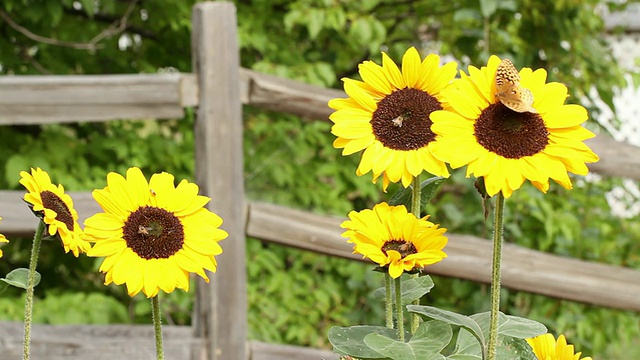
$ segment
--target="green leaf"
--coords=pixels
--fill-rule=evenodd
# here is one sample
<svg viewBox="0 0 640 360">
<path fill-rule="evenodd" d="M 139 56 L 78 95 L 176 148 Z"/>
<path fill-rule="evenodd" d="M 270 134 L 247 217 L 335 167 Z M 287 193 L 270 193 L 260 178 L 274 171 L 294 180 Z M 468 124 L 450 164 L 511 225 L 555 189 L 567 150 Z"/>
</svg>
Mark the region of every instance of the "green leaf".
<svg viewBox="0 0 640 360">
<path fill-rule="evenodd" d="M 452 331 L 450 326 L 446 323 L 438 321 L 430 321 L 421 324 L 416 333 L 409 342 L 404 342 L 379 334 L 370 334 L 364 337 L 364 342 L 370 347 L 388 358 L 400 360 L 437 359 L 446 359 L 440 353 L 450 341 L 452 337 Z"/>
<path fill-rule="evenodd" d="M 372 9 L 381 2 L 380 1 L 380 0 L 361 0 L 359 3 L 363 10 L 368 11 L 374 10 Z"/>
<path fill-rule="evenodd" d="M 522 339 L 531 338 L 548 332 L 547 327 L 536 321 L 516 316 L 506 315 L 500 312 L 498 319 L 499 323 L 498 328 L 498 335 Z M 490 311 L 472 315 L 470 317 L 479 324 L 482 329 L 486 329 L 487 335 L 490 323 Z"/>
<path fill-rule="evenodd" d="M 378 359 L 385 357 L 382 354 L 371 348 L 365 343 L 364 338 L 369 335 L 376 334 L 390 338 L 397 338 L 397 330 L 391 329 L 385 327 L 377 326 L 361 325 L 363 326 L 339 327 L 332 327 L 328 333 L 328 339 L 333 346 L 335 352 L 346 355 L 350 355 L 357 358 Z"/>
<path fill-rule="evenodd" d="M 57 26 L 60 22 L 61 19 L 63 15 L 63 7 L 61 3 L 57 1 L 46 1 L 45 5 L 47 9 L 50 19 L 51 26 Z"/>
<path fill-rule="evenodd" d="M 433 177 L 426 180 L 421 183 L 421 208 L 424 208 L 435 196 L 440 187 L 446 179 L 443 177 Z"/>
<path fill-rule="evenodd" d="M 501 9 L 511 11 L 516 11 L 517 9 L 517 5 L 515 1 L 513 0 L 502 0 L 498 2 L 498 8 Z"/>
<path fill-rule="evenodd" d="M 90 18 L 93 18 L 95 10 L 95 0 L 80 0 L 81 5 L 82 3 L 82 8 L 87 14 Z"/>
<path fill-rule="evenodd" d="M 454 13 L 453 20 L 453 21 L 458 22 L 465 22 L 476 21 L 481 20 L 481 14 L 475 9 L 467 8 L 463 8 L 459 10 L 458 10 Z"/>
<path fill-rule="evenodd" d="M 318 35 L 322 29 L 324 24 L 325 14 L 323 10 L 317 9 L 310 9 L 307 15 L 306 19 L 307 27 L 309 34 L 310 39 L 315 39 Z"/>
<path fill-rule="evenodd" d="M 360 18 L 354 20 L 349 30 L 349 37 L 360 43 L 358 44 L 364 45 L 368 44 L 372 38 L 373 33 L 372 24 L 369 18 L 360 17 Z"/>
<path fill-rule="evenodd" d="M 452 341 L 453 333 L 451 326 L 445 322 L 434 320 L 432 321 L 422 322 L 409 342 L 412 343 L 417 343 L 424 344 L 421 340 L 428 339 L 429 341 L 428 347 L 439 353 Z"/>
<path fill-rule="evenodd" d="M 292 10 L 284 15 L 283 21 L 285 29 L 290 32 L 296 24 L 300 23 L 300 20 L 304 17 L 301 11 L 299 10 Z"/>
<path fill-rule="evenodd" d="M 412 278 L 402 281 L 402 300 L 403 305 L 409 304 L 427 294 L 434 286 L 432 279 L 427 275 L 423 276 L 420 276 L 416 278 Z M 373 294 L 374 298 L 383 301 L 385 300 L 385 288 L 383 287 L 375 290 Z"/>
<path fill-rule="evenodd" d="M 411 278 L 402 282 L 402 296 L 403 304 L 408 304 L 420 298 L 424 295 L 428 293 L 435 286 L 430 276 L 420 276 L 416 278 Z"/>
<path fill-rule="evenodd" d="M 478 324 L 478 323 L 471 318 L 457 313 L 429 306 L 415 305 L 408 305 L 407 308 L 409 312 L 415 313 L 423 316 L 429 318 L 446 322 L 446 323 L 459 326 L 471 332 L 485 348 L 484 333 L 482 329 Z"/>
<path fill-rule="evenodd" d="M 496 360 L 508 360 L 512 359 L 525 360 L 538 360 L 538 359 L 527 342 L 523 339 L 507 337 L 502 339 L 502 343 L 499 344 L 497 349 L 496 356 Z"/>
<path fill-rule="evenodd" d="M 336 7 L 327 9 L 325 22 L 327 27 L 337 30 L 341 30 L 345 27 L 347 18 L 344 10 L 340 7 Z"/>
<path fill-rule="evenodd" d="M 456 344 L 453 353 L 447 359 L 464 360 L 477 360 L 482 359 L 482 349 L 481 344 L 475 336 L 470 332 L 463 328 L 459 332 L 457 338 Z"/>
<path fill-rule="evenodd" d="M 7 274 L 6 278 L 0 279 L 2 281 L 8 284 L 19 288 L 26 289 L 28 282 L 29 270 L 24 268 L 19 268 L 14 270 Z M 42 276 L 37 272 L 35 272 L 34 277 L 34 287 L 38 285 Z"/>
<path fill-rule="evenodd" d="M 0 294 L 4 292 L 8 287 L 9 286 L 4 280 L 6 279 L 0 278 L 1 282 L 0 280 Z"/>
<path fill-rule="evenodd" d="M 498 1 L 496 0 L 480 0 L 480 7 L 483 17 L 488 18 L 489 18 L 494 14 L 498 7 Z"/>
<path fill-rule="evenodd" d="M 29 170 L 29 160 L 24 156 L 20 154 L 11 155 L 6 161 L 4 167 L 6 179 L 4 180 L 11 186 L 16 186 L 19 182 L 19 176 L 16 175 L 20 173 L 20 171 Z"/>
<path fill-rule="evenodd" d="M 421 209 L 423 209 L 433 198 L 445 180 L 443 177 L 432 177 L 421 182 Z M 412 185 L 406 188 L 402 187 L 393 195 L 389 201 L 389 204 L 394 206 L 403 205 L 409 210 L 411 209 Z"/>
</svg>

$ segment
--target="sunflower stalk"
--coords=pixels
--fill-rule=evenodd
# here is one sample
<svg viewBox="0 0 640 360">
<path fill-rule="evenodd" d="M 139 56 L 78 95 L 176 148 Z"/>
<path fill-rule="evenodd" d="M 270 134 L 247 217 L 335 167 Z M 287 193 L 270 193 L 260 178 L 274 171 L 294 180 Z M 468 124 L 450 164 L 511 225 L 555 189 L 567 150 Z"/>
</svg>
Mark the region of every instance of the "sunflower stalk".
<svg viewBox="0 0 640 360">
<path fill-rule="evenodd" d="M 500 284 L 501 276 L 500 272 L 501 264 L 501 256 L 503 239 L 504 217 L 504 197 L 501 191 L 497 193 L 496 198 L 494 217 L 493 250 L 492 281 L 491 282 L 491 301 L 490 328 L 488 348 L 488 360 L 495 360 L 496 354 L 497 343 L 498 317 L 500 301 Z"/>
<path fill-rule="evenodd" d="M 152 306 L 152 319 L 154 326 L 155 337 L 156 355 L 157 360 L 164 360 L 163 345 L 162 333 L 161 322 L 161 314 L 159 302 L 159 296 L 157 295 L 151 298 Z"/>
<path fill-rule="evenodd" d="M 398 331 L 399 340 L 403 342 L 405 341 L 404 330 L 404 321 L 402 299 L 402 291 L 401 284 L 402 282 L 401 277 L 394 279 L 395 300 L 396 310 L 397 329 Z"/>
<path fill-rule="evenodd" d="M 385 302 L 385 306 L 386 324 L 387 328 L 394 329 L 393 320 L 393 300 L 391 286 L 391 277 L 388 273 L 384 275 L 385 281 L 385 291 L 386 295 Z"/>
<path fill-rule="evenodd" d="M 29 271 L 27 282 L 25 305 L 24 335 L 23 352 L 23 360 L 28 360 L 30 357 L 30 347 L 31 331 L 33 307 L 34 288 L 36 268 L 43 235 L 45 228 L 44 220 L 40 220 L 34 236 L 32 249 L 30 258 Z"/>
<path fill-rule="evenodd" d="M 421 192 L 422 190 L 420 178 L 420 174 L 414 177 L 412 184 L 412 206 L 411 211 L 419 220 L 421 212 Z M 420 324 L 420 316 L 415 313 L 411 313 L 411 333 L 415 334 Z M 420 305 L 420 300 L 417 299 L 412 302 L 413 305 Z M 418 273 L 410 275 L 411 278 L 416 278 L 420 275 Z"/>
</svg>

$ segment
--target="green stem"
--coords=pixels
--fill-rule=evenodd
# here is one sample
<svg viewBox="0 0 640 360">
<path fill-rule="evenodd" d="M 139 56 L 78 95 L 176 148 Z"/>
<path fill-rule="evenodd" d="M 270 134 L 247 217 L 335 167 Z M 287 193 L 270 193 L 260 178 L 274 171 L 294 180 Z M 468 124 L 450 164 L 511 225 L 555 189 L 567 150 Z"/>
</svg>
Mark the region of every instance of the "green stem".
<svg viewBox="0 0 640 360">
<path fill-rule="evenodd" d="M 34 236 L 31 254 L 30 258 L 29 271 L 27 282 L 25 305 L 24 334 L 23 353 L 23 360 L 28 360 L 30 356 L 30 347 L 31 331 L 33 307 L 34 288 L 36 268 L 43 235 L 45 228 L 45 223 L 41 220 L 39 223 Z"/>
<path fill-rule="evenodd" d="M 393 322 L 393 300 L 391 290 L 391 277 L 387 272 L 384 277 L 385 279 L 385 283 L 386 301 L 385 305 L 386 319 L 386 326 L 391 329 L 394 329 Z"/>
<path fill-rule="evenodd" d="M 498 317 L 500 301 L 500 278 L 501 256 L 503 239 L 504 219 L 504 197 L 500 191 L 496 197 L 494 220 L 493 253 L 492 278 L 491 285 L 491 305 L 490 328 L 488 350 L 488 360 L 494 360 L 496 355 L 497 341 Z"/>
<path fill-rule="evenodd" d="M 421 209 L 421 184 L 420 175 L 414 177 L 412 184 L 412 203 L 411 210 L 412 214 L 416 216 L 416 218 L 420 219 Z"/>
<path fill-rule="evenodd" d="M 155 334 L 156 354 L 157 360 L 164 360 L 163 345 L 161 323 L 161 315 L 159 303 L 158 294 L 151 299 L 152 303 L 152 317 L 154 326 Z"/>
<path fill-rule="evenodd" d="M 402 301 L 401 276 L 394 280 L 396 313 L 397 325 L 398 332 L 400 341 L 404 342 L 405 338 L 404 333 L 404 325 L 403 310 Z"/>
<path fill-rule="evenodd" d="M 419 220 L 421 213 L 421 185 L 420 174 L 415 176 L 412 183 L 412 206 L 411 211 Z M 411 324 L 411 333 L 415 334 L 420 324 L 421 319 L 419 315 L 412 313 L 410 318 Z M 420 300 L 417 299 L 412 302 L 413 305 L 420 305 Z M 416 278 L 420 275 L 418 273 L 410 275 L 410 278 Z"/>
</svg>

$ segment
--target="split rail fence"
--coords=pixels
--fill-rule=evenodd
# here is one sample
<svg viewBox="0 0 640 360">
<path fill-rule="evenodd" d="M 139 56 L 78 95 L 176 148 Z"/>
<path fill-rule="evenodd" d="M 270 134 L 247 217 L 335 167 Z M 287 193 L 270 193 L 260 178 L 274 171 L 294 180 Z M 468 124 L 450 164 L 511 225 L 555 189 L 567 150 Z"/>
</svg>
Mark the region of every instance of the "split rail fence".
<svg viewBox="0 0 640 360">
<path fill-rule="evenodd" d="M 247 316 L 245 240 L 248 236 L 329 255 L 361 260 L 340 235 L 341 217 L 322 216 L 277 205 L 237 200 L 244 199 L 242 137 L 242 103 L 324 121 L 332 111 L 326 106 L 329 99 L 347 96 L 341 91 L 317 87 L 240 68 L 235 7 L 228 2 L 195 4 L 192 14 L 193 28 L 192 39 L 193 73 L 80 76 L 0 76 L 0 125 L 20 125 L 127 119 L 183 118 L 184 107 L 197 107 L 195 130 L 196 182 L 200 185 L 202 193 L 215 199 L 209 208 L 225 218 L 224 228 L 231 235 L 224 242 L 224 256 L 219 257 L 219 267 L 210 284 L 198 283 L 192 326 L 164 326 L 166 359 L 219 360 L 250 360 L 338 359 L 331 351 L 247 341 Z M 505 244 L 502 279 L 505 287 L 599 306 L 640 311 L 640 272 L 632 269 L 552 255 L 510 244 Z M 155 359 L 152 326 L 111 325 L 107 326 L 72 325 L 36 325 L 33 332 L 32 359 L 62 360 L 85 359 Z M 448 259 L 431 267 L 429 273 L 486 283 L 490 281 L 490 241 L 476 236 L 449 234 Z M 640 180 L 640 148 L 615 141 L 605 135 L 598 135 L 587 143 L 602 159 L 589 167 L 597 174 Z M 22 201 L 23 191 L 0 191 L 0 232 L 10 236 L 32 236 L 37 222 Z M 0 359 L 22 359 L 22 323 L 0 323 Z M 99 209 L 89 192 L 71 193 L 81 221 Z"/>
</svg>

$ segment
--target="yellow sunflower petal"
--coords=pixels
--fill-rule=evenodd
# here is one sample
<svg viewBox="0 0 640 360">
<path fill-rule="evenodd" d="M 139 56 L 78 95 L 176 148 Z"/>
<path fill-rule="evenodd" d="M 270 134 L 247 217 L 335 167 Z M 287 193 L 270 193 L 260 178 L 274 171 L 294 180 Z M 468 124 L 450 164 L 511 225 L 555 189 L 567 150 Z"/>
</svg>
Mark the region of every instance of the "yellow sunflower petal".
<svg viewBox="0 0 640 360">
<path fill-rule="evenodd" d="M 375 142 L 375 138 L 372 136 L 364 137 L 350 141 L 344 148 L 342 152 L 343 155 L 350 155 L 361 150 L 365 149 Z"/>
<path fill-rule="evenodd" d="M 344 90 L 350 98 L 330 100 L 329 106 L 336 111 L 329 116 L 333 124 L 331 131 L 337 138 L 333 143 L 334 148 L 342 149 L 342 155 L 350 155 L 362 151 L 362 156 L 355 173 L 359 176 L 372 172 L 372 182 L 376 183 L 378 178 L 382 178 L 384 192 L 391 182 L 401 182 L 405 187 L 423 171 L 442 176 L 449 176 L 448 169 L 441 159 L 437 159 L 430 151 L 426 151 L 434 142 L 435 137 L 430 128 L 430 114 L 442 107 L 440 91 L 448 87 L 456 72 L 456 64 L 452 62 L 440 67 L 439 56 L 432 54 L 422 60 L 416 48 L 410 48 L 404 54 L 402 60 L 402 71 L 398 66 L 386 53 L 382 52 L 382 66 L 367 60 L 358 66 L 363 81 L 343 79 Z"/>
<path fill-rule="evenodd" d="M 368 119 L 362 120 L 352 119 L 348 121 L 342 121 L 334 125 L 331 130 L 332 134 L 346 139 L 358 139 L 366 137 L 373 139 L 375 138 L 372 132 L 372 128 L 370 122 L 370 114 Z M 352 111 L 353 114 L 356 111 Z"/>
<path fill-rule="evenodd" d="M 160 290 L 171 293 L 175 288 L 189 290 L 189 274 L 193 272 L 208 280 L 205 269 L 215 271 L 217 262 L 214 257 L 223 252 L 218 242 L 229 235 L 218 227 L 222 224 L 222 218 L 204 208 L 210 198 L 198 194 L 198 186 L 183 180 L 175 187 L 173 175 L 166 173 L 154 174 L 148 183 L 138 168 L 132 168 L 127 173 L 127 179 L 115 173 L 108 175 L 108 186 L 101 190 L 95 190 L 96 197 L 105 212 L 93 215 L 85 221 L 86 238 L 96 243 L 88 252 L 89 257 L 105 257 L 99 269 L 105 273 L 105 283 L 126 284 L 128 295 L 133 296 L 142 291 L 148 297 L 156 296 Z"/>
<path fill-rule="evenodd" d="M 385 75 L 388 81 L 392 85 L 397 89 L 401 89 L 405 88 L 406 84 L 404 83 L 404 79 L 400 70 L 396 64 L 387 54 L 383 52 L 382 55 L 382 67 Z"/>
<path fill-rule="evenodd" d="M 454 62 L 449 62 L 441 67 L 438 73 L 431 81 L 426 84 L 427 92 L 431 94 L 436 94 L 438 93 L 453 80 L 457 71 L 457 64 Z"/>
<path fill-rule="evenodd" d="M 122 251 L 126 248 L 126 243 L 123 242 L 116 238 L 117 239 L 113 239 L 103 240 L 96 243 L 87 254 L 88 256 L 92 257 L 96 257 L 109 256 L 120 253 Z"/>
<path fill-rule="evenodd" d="M 359 253 L 381 266 L 388 266 L 390 276 L 397 278 L 405 271 L 409 271 L 415 267 L 421 267 L 435 263 L 447 256 L 442 250 L 447 241 L 443 234 L 447 229 L 439 229 L 433 224 L 426 220 L 429 217 L 418 219 L 403 206 L 391 206 L 386 203 L 379 203 L 371 209 L 366 209 L 359 212 L 353 211 L 349 213 L 349 220 L 342 223 L 341 227 L 347 229 L 342 235 L 350 239 L 347 241 L 354 244 L 354 253 Z M 407 249 L 416 249 L 418 253 L 412 252 L 407 252 Z"/>
<path fill-rule="evenodd" d="M 350 81 L 345 81 L 344 86 L 345 92 L 359 104 L 363 109 L 371 112 L 372 113 L 376 110 L 377 104 L 375 100 L 371 97 L 363 90 L 354 84 Z"/>
<path fill-rule="evenodd" d="M 388 250 L 388 255 L 391 261 L 390 260 L 389 267 L 389 275 L 393 278 L 395 279 L 401 276 L 404 270 L 403 265 L 404 264 L 400 261 L 401 257 L 401 256 L 397 251 L 391 250 L 389 252 Z"/>
<path fill-rule="evenodd" d="M 468 67 L 468 75 L 464 73 L 441 93 L 444 109 L 431 114 L 433 132 L 437 135 L 436 141 L 430 148 L 436 158 L 450 163 L 452 169 L 467 165 L 466 176 L 484 177 L 485 186 L 489 195 L 494 195 L 500 192 L 507 198 L 527 180 L 542 191 L 548 190 L 548 180 L 552 179 L 569 190 L 572 186 L 568 173 L 586 174 L 588 169 L 584 163 L 597 161 L 598 157 L 582 142 L 593 134 L 580 128 L 581 124 L 589 117 L 586 109 L 578 105 L 564 105 L 568 91 L 564 85 L 557 83 L 546 83 L 547 74 L 544 69 L 533 70 L 525 67 L 519 71 L 520 85 L 533 95 L 533 105 L 536 111 L 519 113 L 511 110 L 496 97 L 496 75 L 498 67 L 503 62 L 497 56 L 491 56 L 486 66 L 479 69 L 472 66 Z"/>
<path fill-rule="evenodd" d="M 552 334 L 547 333 L 536 337 L 526 339 L 527 343 L 531 346 L 533 352 L 538 359 L 545 360 L 593 360 L 589 357 L 581 358 L 581 352 L 574 353 L 574 346 L 567 344 L 564 335 L 560 335 L 556 342 L 556 340 Z"/>
<path fill-rule="evenodd" d="M 404 82 L 405 86 L 412 88 L 417 88 L 417 84 L 421 70 L 421 64 L 422 62 L 419 54 L 415 47 L 412 47 L 407 50 L 403 56 L 402 61 L 402 75 Z"/>
<path fill-rule="evenodd" d="M 33 211 L 37 213 L 47 227 L 46 231 L 48 235 L 53 236 L 57 235 L 62 243 L 65 253 L 72 252 L 74 256 L 78 257 L 80 253 L 85 252 L 90 248 L 90 244 L 85 241 L 82 237 L 83 233 L 77 222 L 78 214 L 74 208 L 72 199 L 69 195 L 64 193 L 64 187 L 60 184 L 56 185 L 52 184 L 48 173 L 39 168 L 34 169 L 32 168 L 30 173 L 24 171 L 20 173 L 22 177 L 20 181 L 29 191 L 23 199 L 31 204 Z"/>
<path fill-rule="evenodd" d="M 551 110 L 555 109 L 562 106 L 566 100 L 568 91 L 567 87 L 563 84 L 555 82 L 544 84 L 540 91 L 536 93 L 536 97 L 534 100 L 535 108 L 541 113 L 546 113 Z"/>
<path fill-rule="evenodd" d="M 364 82 L 370 84 L 374 88 L 380 92 L 380 95 L 387 95 L 391 93 L 395 89 L 387 80 L 384 74 L 383 68 L 372 61 L 366 61 L 358 66 L 358 70 Z"/>
<path fill-rule="evenodd" d="M 420 65 L 420 71 L 418 75 L 418 79 L 413 87 L 432 94 L 438 93 L 434 90 L 433 82 L 431 80 L 432 75 L 439 66 L 440 58 L 437 54 L 429 54 L 425 58 Z M 454 73 L 450 80 L 454 78 L 456 73 Z"/>
</svg>

